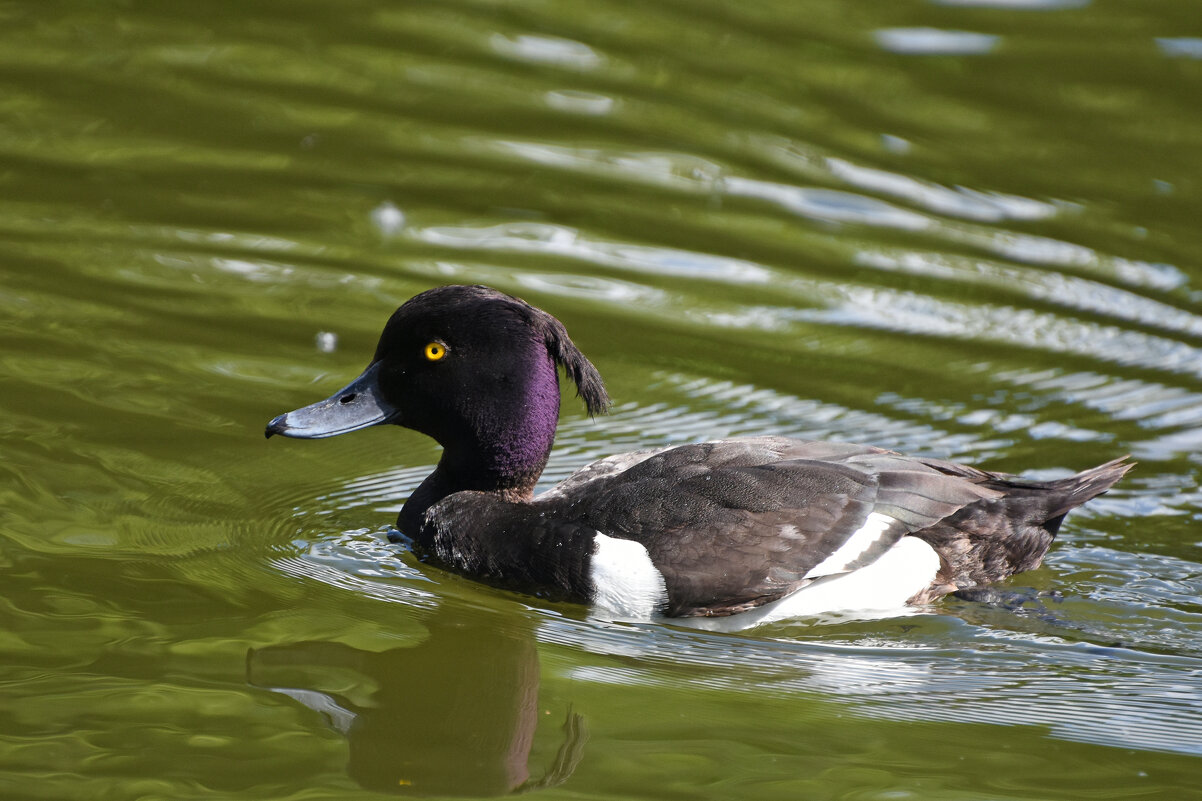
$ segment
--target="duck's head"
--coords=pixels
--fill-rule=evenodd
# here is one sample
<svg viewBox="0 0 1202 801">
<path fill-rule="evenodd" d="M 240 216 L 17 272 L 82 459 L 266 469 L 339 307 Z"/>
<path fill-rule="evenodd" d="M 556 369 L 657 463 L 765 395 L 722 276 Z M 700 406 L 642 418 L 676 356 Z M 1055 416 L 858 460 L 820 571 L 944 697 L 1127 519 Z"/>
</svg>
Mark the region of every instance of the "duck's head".
<svg viewBox="0 0 1202 801">
<path fill-rule="evenodd" d="M 421 293 L 399 307 L 386 324 L 370 364 L 359 377 L 327 399 L 276 417 L 266 427 L 266 437 L 275 434 L 304 439 L 324 438 L 388 422 L 424 433 L 445 447 L 440 469 L 460 489 L 504 489 L 534 482 L 546 461 L 560 410 L 557 365 L 573 380 L 591 415 L 607 410 L 609 400 L 599 373 L 570 340 L 563 325 L 552 316 L 515 297 L 482 286 L 445 286 Z"/>
</svg>

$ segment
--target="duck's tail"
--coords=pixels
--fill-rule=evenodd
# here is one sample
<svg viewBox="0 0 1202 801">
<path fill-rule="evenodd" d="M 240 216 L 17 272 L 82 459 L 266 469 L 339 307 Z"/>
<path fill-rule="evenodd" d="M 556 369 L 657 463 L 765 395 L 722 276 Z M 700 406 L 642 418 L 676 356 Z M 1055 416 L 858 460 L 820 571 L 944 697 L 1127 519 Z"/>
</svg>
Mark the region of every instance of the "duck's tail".
<svg viewBox="0 0 1202 801">
<path fill-rule="evenodd" d="M 1047 517 L 1040 525 L 1054 537 L 1067 513 L 1073 509 L 1104 493 L 1120 480 L 1136 463 L 1129 460 L 1131 456 L 1125 456 L 1066 478 L 1044 482 L 1030 482 L 1025 485 L 1046 491 L 1049 504 L 1045 513 Z"/>
<path fill-rule="evenodd" d="M 943 463 L 939 467 L 997 492 L 998 496 L 973 503 L 933 525 L 912 534 L 930 543 L 940 555 L 942 564 L 939 578 L 931 591 L 931 596 L 990 583 L 1038 566 L 1068 512 L 1107 491 L 1135 465 L 1127 456 L 1061 479 L 1035 481 Z"/>
</svg>

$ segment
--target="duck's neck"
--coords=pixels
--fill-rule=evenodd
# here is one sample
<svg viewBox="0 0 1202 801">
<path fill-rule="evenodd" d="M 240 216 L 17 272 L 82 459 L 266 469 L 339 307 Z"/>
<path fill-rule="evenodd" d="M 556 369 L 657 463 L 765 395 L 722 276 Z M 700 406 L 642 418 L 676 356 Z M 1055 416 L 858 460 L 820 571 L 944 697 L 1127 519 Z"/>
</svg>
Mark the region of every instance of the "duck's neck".
<svg viewBox="0 0 1202 801">
<path fill-rule="evenodd" d="M 397 526 L 402 533 L 421 542 L 425 511 L 450 494 L 466 490 L 489 492 L 509 501 L 526 502 L 532 499 L 534 487 L 545 465 L 553 443 L 559 409 L 558 379 L 554 363 L 544 350 L 540 358 L 532 360 L 533 368 L 523 385 L 498 394 L 487 408 L 466 410 L 459 417 L 464 423 L 456 433 L 442 437 L 443 454 L 436 469 L 412 494 L 398 517 Z"/>
</svg>

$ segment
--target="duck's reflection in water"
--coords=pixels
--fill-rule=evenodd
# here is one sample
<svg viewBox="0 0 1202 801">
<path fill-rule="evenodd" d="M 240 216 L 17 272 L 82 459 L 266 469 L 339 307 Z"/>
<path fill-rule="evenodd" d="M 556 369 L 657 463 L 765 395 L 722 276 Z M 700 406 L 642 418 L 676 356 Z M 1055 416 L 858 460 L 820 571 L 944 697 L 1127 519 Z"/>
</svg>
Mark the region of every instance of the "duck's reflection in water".
<svg viewBox="0 0 1202 801">
<path fill-rule="evenodd" d="M 349 744 L 348 775 L 366 789 L 406 795 L 496 796 L 557 785 L 568 779 L 581 759 L 587 735 L 582 717 L 568 710 L 556 757 L 540 778 L 531 779 L 528 765 L 539 719 L 560 721 L 539 712 L 540 671 L 535 639 L 530 625 L 499 625 L 491 616 L 437 612 L 429 622 L 430 637 L 417 645 L 378 652 L 363 651 L 337 642 L 304 642 L 253 650 L 248 655 L 248 680 L 252 685 L 285 694 L 324 715 L 328 723 L 347 737 Z"/>
</svg>

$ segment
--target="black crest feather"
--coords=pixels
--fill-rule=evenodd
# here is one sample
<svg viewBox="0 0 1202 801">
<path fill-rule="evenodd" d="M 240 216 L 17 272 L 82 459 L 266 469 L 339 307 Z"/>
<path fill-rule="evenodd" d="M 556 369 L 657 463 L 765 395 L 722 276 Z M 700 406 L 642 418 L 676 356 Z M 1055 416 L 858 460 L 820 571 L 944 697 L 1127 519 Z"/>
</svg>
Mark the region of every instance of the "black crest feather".
<svg viewBox="0 0 1202 801">
<path fill-rule="evenodd" d="M 604 385 L 603 379 L 595 367 L 572 342 L 563 324 L 552 316 L 534 307 L 530 307 L 535 313 L 535 324 L 542 332 L 545 344 L 550 355 L 577 387 L 577 394 L 584 402 L 590 416 L 606 413 L 609 409 L 611 402 Z"/>
</svg>

